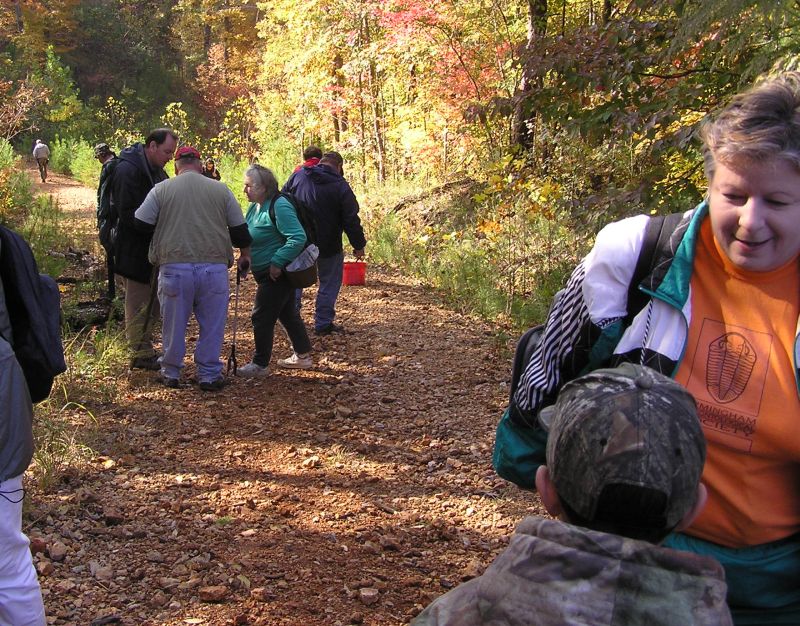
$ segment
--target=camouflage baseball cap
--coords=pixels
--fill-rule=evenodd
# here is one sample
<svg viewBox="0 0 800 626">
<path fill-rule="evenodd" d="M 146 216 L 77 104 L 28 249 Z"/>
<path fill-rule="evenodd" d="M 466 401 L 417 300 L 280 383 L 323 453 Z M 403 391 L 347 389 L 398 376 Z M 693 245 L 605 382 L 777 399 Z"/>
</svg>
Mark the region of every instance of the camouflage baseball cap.
<svg viewBox="0 0 800 626">
<path fill-rule="evenodd" d="M 112 153 L 111 149 L 107 143 L 98 143 L 94 148 L 94 153 L 96 158 L 102 157 Z"/>
<path fill-rule="evenodd" d="M 599 517 L 598 505 L 607 490 L 617 489 L 621 486 L 636 487 L 655 495 L 657 511 L 649 510 L 644 525 L 663 525 L 664 530 L 674 528 L 695 503 L 706 452 L 706 446 L 693 397 L 678 383 L 647 367 L 627 363 L 612 369 L 600 369 L 573 381 L 563 387 L 554 406 L 542 416 L 542 423 L 549 431 L 546 455 L 550 475 L 561 500 L 586 521 Z M 630 519 L 638 516 L 635 511 L 621 511 L 620 517 Z"/>
</svg>

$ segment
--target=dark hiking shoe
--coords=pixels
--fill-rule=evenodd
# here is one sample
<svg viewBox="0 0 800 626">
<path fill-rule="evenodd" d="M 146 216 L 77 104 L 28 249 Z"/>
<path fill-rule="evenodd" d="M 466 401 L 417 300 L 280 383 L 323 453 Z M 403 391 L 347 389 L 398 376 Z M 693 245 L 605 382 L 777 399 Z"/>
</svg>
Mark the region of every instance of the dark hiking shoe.
<svg viewBox="0 0 800 626">
<path fill-rule="evenodd" d="M 154 355 L 147 357 L 134 357 L 130 362 L 130 369 L 141 369 L 153 371 L 157 371 L 160 370 L 159 355 Z"/>
<path fill-rule="evenodd" d="M 169 377 L 162 374 L 159 374 L 157 378 L 158 382 L 168 388 L 172 388 L 176 389 L 180 387 L 180 383 L 178 379 Z"/>
<path fill-rule="evenodd" d="M 333 333 L 345 333 L 345 330 L 343 326 L 334 323 L 330 323 L 322 327 L 315 329 L 315 334 L 320 336 L 329 335 Z"/>
<path fill-rule="evenodd" d="M 203 381 L 199 382 L 199 386 L 200 390 L 205 391 L 219 391 L 226 385 L 226 381 L 224 377 L 220 377 L 212 381 Z"/>
</svg>

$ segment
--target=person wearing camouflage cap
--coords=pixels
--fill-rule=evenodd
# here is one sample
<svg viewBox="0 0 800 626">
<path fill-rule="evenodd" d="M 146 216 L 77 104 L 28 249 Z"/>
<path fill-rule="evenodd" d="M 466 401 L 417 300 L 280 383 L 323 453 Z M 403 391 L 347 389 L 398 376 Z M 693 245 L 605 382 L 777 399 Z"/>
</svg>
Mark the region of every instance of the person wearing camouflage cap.
<svg viewBox="0 0 800 626">
<path fill-rule="evenodd" d="M 110 301 L 114 299 L 116 295 L 114 259 L 114 241 L 116 234 L 118 217 L 112 202 L 111 182 L 117 163 L 117 156 L 107 143 L 98 143 L 94 148 L 94 155 L 101 165 L 97 194 L 97 205 L 96 209 L 98 236 L 106 254 L 107 264 L 107 297 Z"/>
<path fill-rule="evenodd" d="M 530 517 L 521 522 L 507 547 L 481 575 L 437 599 L 412 622 L 413 626 L 474 626 L 485 624 L 554 626 L 563 624 L 598 625 L 724 625 L 733 623 L 725 601 L 727 589 L 722 567 L 711 558 L 657 546 L 669 532 L 688 527 L 704 506 L 707 492 L 700 482 L 705 456 L 705 443 L 692 396 L 671 379 L 642 366 L 625 364 L 617 368 L 597 370 L 564 386 L 554 406 L 539 416 L 548 432 L 547 465 L 539 467 L 535 481 L 546 510 L 563 521 Z"/>
<path fill-rule="evenodd" d="M 103 163 L 111 156 L 116 156 L 107 143 L 102 142 L 95 145 L 94 150 L 94 155 L 96 159 Z"/>
</svg>

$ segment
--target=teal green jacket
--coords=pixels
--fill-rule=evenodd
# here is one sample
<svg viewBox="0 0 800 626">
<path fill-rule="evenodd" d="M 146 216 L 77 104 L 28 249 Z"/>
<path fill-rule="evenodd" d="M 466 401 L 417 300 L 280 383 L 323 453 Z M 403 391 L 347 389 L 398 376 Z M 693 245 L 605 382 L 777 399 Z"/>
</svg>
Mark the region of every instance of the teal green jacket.
<svg viewBox="0 0 800 626">
<path fill-rule="evenodd" d="M 275 204 L 276 225 L 270 218 L 269 213 L 270 198 L 261 204 L 251 203 L 247 209 L 246 220 L 250 234 L 253 240 L 251 245 L 252 269 L 256 272 L 266 271 L 272 265 L 283 268 L 292 261 L 303 251 L 306 241 L 305 232 L 297 217 L 294 207 L 284 197 L 279 197 Z"/>
</svg>

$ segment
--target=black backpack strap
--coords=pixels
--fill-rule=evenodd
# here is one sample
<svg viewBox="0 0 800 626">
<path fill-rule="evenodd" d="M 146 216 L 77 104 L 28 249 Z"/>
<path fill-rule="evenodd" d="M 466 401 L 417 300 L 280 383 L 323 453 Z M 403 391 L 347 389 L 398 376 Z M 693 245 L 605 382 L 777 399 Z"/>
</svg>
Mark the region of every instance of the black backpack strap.
<svg viewBox="0 0 800 626">
<path fill-rule="evenodd" d="M 269 215 L 276 229 L 282 236 L 286 237 L 278 228 L 274 206 L 278 198 L 282 197 L 287 200 L 294 210 L 298 221 L 306 236 L 306 247 L 313 242 L 313 238 L 309 236 L 309 226 L 304 216 L 304 212 L 300 210 L 299 204 L 294 195 L 280 190 L 272 199 L 269 206 Z"/>
<path fill-rule="evenodd" d="M 284 194 L 279 192 L 271 199 L 268 210 L 268 214 L 276 230 L 280 234 L 285 238 L 285 236 L 278 228 L 275 209 L 275 204 L 278 198 Z"/>
<path fill-rule="evenodd" d="M 278 198 L 282 197 L 286 199 L 294 209 L 299 221 L 300 220 L 298 211 L 292 196 L 289 195 L 281 191 L 279 191 L 271 200 L 269 205 L 268 212 L 270 218 L 275 226 L 276 230 L 278 230 L 276 215 L 275 210 L 275 204 Z"/>
<path fill-rule="evenodd" d="M 520 338 L 516 346 L 512 369 L 512 375 L 510 387 L 510 402 L 512 402 L 521 377 L 525 370 L 534 350 L 540 344 L 545 325 L 541 324 L 526 331 Z"/>
<path fill-rule="evenodd" d="M 682 213 L 677 213 L 664 216 L 656 216 L 650 217 L 645 230 L 643 242 L 634 272 L 628 288 L 627 305 L 627 314 L 624 319 L 625 328 L 632 323 L 634 317 L 646 306 L 651 297 L 639 288 L 641 283 L 653 272 L 657 260 L 683 217 Z"/>
</svg>

